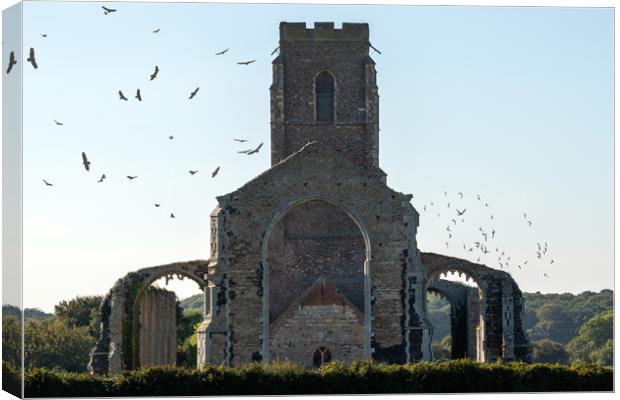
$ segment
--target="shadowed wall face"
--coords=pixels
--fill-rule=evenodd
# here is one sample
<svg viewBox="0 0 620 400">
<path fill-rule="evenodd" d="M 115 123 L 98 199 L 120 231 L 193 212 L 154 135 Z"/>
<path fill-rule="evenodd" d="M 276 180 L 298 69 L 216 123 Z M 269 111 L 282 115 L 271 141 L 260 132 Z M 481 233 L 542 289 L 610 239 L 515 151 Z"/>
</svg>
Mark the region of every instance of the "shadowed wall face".
<svg viewBox="0 0 620 400">
<path fill-rule="evenodd" d="M 297 321 L 289 327 L 288 338 L 294 338 L 300 334 L 299 329 L 314 332 L 319 336 L 326 334 L 328 328 L 338 331 L 341 318 L 353 321 L 353 308 L 358 315 L 363 315 L 364 303 L 364 270 L 365 244 L 359 229 L 353 220 L 338 207 L 322 201 L 311 201 L 295 208 L 285 215 L 275 228 L 268 244 L 269 274 L 270 325 L 274 323 L 295 302 L 300 302 L 302 297 L 319 278 L 325 278 L 337 290 L 338 296 L 351 303 L 340 312 L 336 312 L 331 306 L 323 305 L 312 312 L 293 316 Z M 363 344 L 362 326 L 364 321 L 342 325 L 343 329 L 356 331 L 355 335 L 347 335 L 342 332 L 333 332 L 333 336 L 357 345 L 361 351 Z M 278 331 L 280 336 L 285 337 L 285 324 L 280 321 Z M 331 350 L 335 358 L 342 353 Z M 342 300 L 337 300 L 337 305 L 342 308 Z M 315 349 L 305 349 L 312 354 Z M 277 354 L 286 355 L 281 350 Z"/>
<path fill-rule="evenodd" d="M 140 366 L 143 368 L 155 365 L 176 365 L 176 297 L 175 293 L 161 289 L 157 289 L 150 287 L 145 292 L 141 303 L 139 320 L 140 324 Z"/>
</svg>

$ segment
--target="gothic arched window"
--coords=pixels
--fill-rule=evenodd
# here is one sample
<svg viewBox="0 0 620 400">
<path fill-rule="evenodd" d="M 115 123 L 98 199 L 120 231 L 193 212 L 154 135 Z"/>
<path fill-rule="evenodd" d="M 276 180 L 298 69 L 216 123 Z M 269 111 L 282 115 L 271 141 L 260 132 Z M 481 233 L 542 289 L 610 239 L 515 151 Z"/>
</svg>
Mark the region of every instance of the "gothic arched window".
<svg viewBox="0 0 620 400">
<path fill-rule="evenodd" d="M 331 74 L 327 71 L 323 71 L 316 77 L 315 84 L 316 117 L 317 121 L 334 121 L 334 80 Z"/>
<path fill-rule="evenodd" d="M 332 357 L 331 356 L 331 352 L 326 348 L 322 346 L 314 352 L 313 357 L 313 364 L 315 367 L 319 367 L 323 364 L 330 362 Z"/>
</svg>

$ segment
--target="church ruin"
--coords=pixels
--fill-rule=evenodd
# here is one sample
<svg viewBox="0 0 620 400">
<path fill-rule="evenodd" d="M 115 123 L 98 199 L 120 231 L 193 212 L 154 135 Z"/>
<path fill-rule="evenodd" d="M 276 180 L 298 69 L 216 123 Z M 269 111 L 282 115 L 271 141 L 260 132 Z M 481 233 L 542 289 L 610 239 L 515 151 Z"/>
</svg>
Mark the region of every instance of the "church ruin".
<svg viewBox="0 0 620 400">
<path fill-rule="evenodd" d="M 438 293 L 451 303 L 452 358 L 468 357 L 484 363 L 504 359 L 528 360 L 530 348 L 522 327 L 523 300 L 518 286 L 508 273 L 460 259 L 419 251 L 416 240 L 419 215 L 410 202 L 412 196 L 395 191 L 387 185 L 387 174 L 379 167 L 379 99 L 374 60 L 369 55 L 369 25 L 344 23 L 339 30 L 331 23 L 317 23 L 310 29 L 303 23 L 282 23 L 280 27 L 280 53 L 274 61 L 271 94 L 271 167 L 235 191 L 217 198 L 217 206 L 211 214 L 211 247 L 209 260 L 173 264 L 139 270 L 118 281 L 102 303 L 102 332 L 88 367 L 95 373 L 110 373 L 142 367 L 140 359 L 168 359 L 151 353 L 165 350 L 143 343 L 141 304 L 148 285 L 161 276 L 176 274 L 195 280 L 205 291 L 204 319 L 198 330 L 198 367 L 204 363 L 231 365 L 287 359 L 312 368 L 330 360 L 350 361 L 369 358 L 388 363 L 405 363 L 432 359 L 431 341 L 434 330 L 426 316 L 426 291 Z M 474 280 L 478 289 L 440 279 L 441 275 L 454 271 Z M 158 318 L 171 317 L 162 311 Z"/>
</svg>

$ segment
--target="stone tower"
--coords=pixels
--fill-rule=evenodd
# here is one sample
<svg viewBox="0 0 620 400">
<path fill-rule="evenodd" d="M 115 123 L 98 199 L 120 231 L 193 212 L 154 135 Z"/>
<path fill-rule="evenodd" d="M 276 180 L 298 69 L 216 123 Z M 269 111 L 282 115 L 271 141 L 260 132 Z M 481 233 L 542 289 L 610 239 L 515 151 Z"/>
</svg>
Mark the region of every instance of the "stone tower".
<svg viewBox="0 0 620 400">
<path fill-rule="evenodd" d="M 271 86 L 271 138 L 272 164 L 276 164 L 311 141 L 317 141 L 336 150 L 353 162 L 364 167 L 378 167 L 379 132 L 378 93 L 376 82 L 375 62 L 369 56 L 369 33 L 368 24 L 343 23 L 342 29 L 334 29 L 334 23 L 315 23 L 314 29 L 307 29 L 305 23 L 291 23 L 281 22 L 279 55 L 273 62 L 273 82 Z"/>
</svg>

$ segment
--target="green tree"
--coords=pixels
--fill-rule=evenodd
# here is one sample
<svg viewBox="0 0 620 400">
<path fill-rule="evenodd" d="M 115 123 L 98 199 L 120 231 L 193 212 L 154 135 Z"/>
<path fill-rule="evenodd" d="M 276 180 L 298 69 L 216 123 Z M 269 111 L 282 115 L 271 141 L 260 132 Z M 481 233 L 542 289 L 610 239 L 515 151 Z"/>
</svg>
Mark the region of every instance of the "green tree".
<svg viewBox="0 0 620 400">
<path fill-rule="evenodd" d="M 89 334 L 94 337 L 98 337 L 99 333 L 100 317 L 100 305 L 102 300 L 101 296 L 78 296 L 69 301 L 62 301 L 55 306 L 54 313 L 59 319 L 71 327 L 88 327 Z"/>
<path fill-rule="evenodd" d="M 196 329 L 203 319 L 202 310 L 194 309 L 183 311 L 178 302 L 177 305 L 177 365 L 195 369 L 197 363 L 196 354 L 197 349 L 196 344 L 196 337 L 197 339 Z"/>
<path fill-rule="evenodd" d="M 611 365 L 613 360 L 613 310 L 608 310 L 593 317 L 580 328 L 577 336 L 568 343 L 567 350 L 569 352 L 571 361 L 588 363 L 593 362 L 600 363 L 606 365 Z"/>
<path fill-rule="evenodd" d="M 533 342 L 533 362 L 542 363 L 554 363 L 569 364 L 569 355 L 562 344 L 548 339 L 544 339 Z"/>
<path fill-rule="evenodd" d="M 85 371 L 90 350 L 95 344 L 95 339 L 90 334 L 87 326 L 72 326 L 59 319 L 51 320 L 36 320 L 30 321 L 25 325 L 24 334 L 25 345 L 24 350 L 24 359 L 26 368 L 44 367 L 51 369 L 59 369 L 74 372 Z"/>
<path fill-rule="evenodd" d="M 21 368 L 21 338 L 20 323 L 17 318 L 11 315 L 3 315 L 2 320 L 2 359 L 10 364 L 14 367 Z"/>
</svg>

